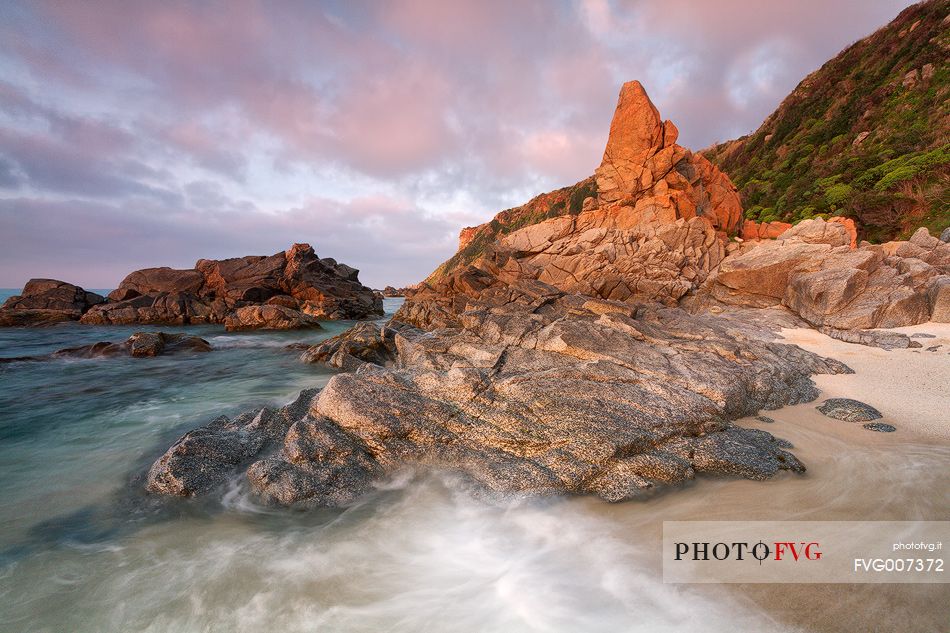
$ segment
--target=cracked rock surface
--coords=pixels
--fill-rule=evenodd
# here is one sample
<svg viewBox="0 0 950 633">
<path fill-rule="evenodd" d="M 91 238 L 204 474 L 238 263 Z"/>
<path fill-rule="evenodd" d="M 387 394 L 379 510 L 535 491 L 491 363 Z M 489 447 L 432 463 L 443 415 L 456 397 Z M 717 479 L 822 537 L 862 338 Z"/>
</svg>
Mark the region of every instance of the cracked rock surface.
<svg viewBox="0 0 950 633">
<path fill-rule="evenodd" d="M 733 426 L 730 420 L 766 409 L 812 400 L 819 395 L 809 375 L 851 371 L 841 363 L 749 334 L 746 328 L 714 315 L 693 315 L 676 308 L 633 308 L 626 304 L 561 293 L 550 286 L 533 284 L 488 290 L 457 315 L 458 326 L 427 331 L 405 326 L 381 328 L 364 324 L 308 352 L 352 369 L 333 377 L 322 391 L 295 402 L 296 416 L 279 412 L 239 422 L 217 422 L 183 437 L 151 468 L 149 490 L 169 494 L 204 493 L 228 475 L 245 471 L 251 485 L 265 501 L 283 504 L 345 505 L 367 490 L 372 481 L 406 465 L 460 470 L 487 492 L 502 495 L 593 494 L 610 501 L 629 499 L 706 474 L 765 479 L 784 469 L 801 473 L 805 466 L 787 449 L 789 445 L 766 432 Z M 265 445 L 279 436 L 271 450 Z"/>
</svg>

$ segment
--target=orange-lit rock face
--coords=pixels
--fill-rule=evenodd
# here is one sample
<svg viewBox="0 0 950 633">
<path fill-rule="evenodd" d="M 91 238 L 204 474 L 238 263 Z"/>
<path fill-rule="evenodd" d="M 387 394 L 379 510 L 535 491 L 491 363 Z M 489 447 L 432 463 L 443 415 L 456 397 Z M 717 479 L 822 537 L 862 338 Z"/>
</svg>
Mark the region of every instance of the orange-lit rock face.
<svg viewBox="0 0 950 633">
<path fill-rule="evenodd" d="M 855 223 L 853 219 L 837 216 L 828 219 L 828 222 L 840 224 L 845 227 L 846 230 L 850 239 L 850 247 L 853 249 L 857 247 L 857 231 Z"/>
<path fill-rule="evenodd" d="M 460 232 L 458 249 L 461 250 L 465 248 L 472 240 L 475 236 L 477 232 L 480 227 L 464 227 Z"/>
<path fill-rule="evenodd" d="M 641 218 L 638 222 L 671 222 L 683 218 L 702 217 L 718 230 L 733 233 L 738 229 L 742 218 L 741 202 L 736 188 L 726 175 L 704 158 L 677 144 L 678 130 L 671 121 L 664 122 L 640 83 L 633 80 L 622 87 L 602 162 L 595 172 L 600 207 L 608 212 L 628 208 L 626 215 Z"/>
<path fill-rule="evenodd" d="M 743 240 L 753 240 L 774 239 L 778 237 L 787 230 L 791 228 L 792 224 L 778 221 L 758 223 L 752 220 L 745 220 L 742 229 L 741 236 Z"/>
</svg>

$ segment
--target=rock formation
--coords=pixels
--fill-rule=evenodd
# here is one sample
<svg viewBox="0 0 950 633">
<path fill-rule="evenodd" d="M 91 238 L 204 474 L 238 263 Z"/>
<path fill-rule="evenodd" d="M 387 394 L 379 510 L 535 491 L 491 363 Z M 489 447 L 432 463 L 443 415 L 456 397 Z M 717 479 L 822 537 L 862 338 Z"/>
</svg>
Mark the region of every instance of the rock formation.
<svg viewBox="0 0 950 633">
<path fill-rule="evenodd" d="M 815 219 L 805 221 L 785 232 L 775 241 L 763 242 L 748 250 L 725 259 L 702 292 L 722 303 L 752 307 L 783 305 L 815 326 L 842 329 L 861 329 L 913 325 L 931 320 L 947 321 L 950 302 L 950 245 L 930 236 L 925 227 L 916 232 L 910 241 L 850 247 L 852 236 L 844 224 Z M 698 305 L 705 305 L 700 297 Z"/>
<path fill-rule="evenodd" d="M 734 234 L 742 218 L 742 208 L 738 192 L 729 179 L 704 157 L 676 144 L 679 129 L 670 121 L 663 121 L 640 83 L 632 80 L 622 87 L 602 162 L 595 172 L 600 207 L 615 208 L 628 217 L 627 225 L 649 222 L 672 222 L 681 218 L 704 217 L 715 229 Z"/>
<path fill-rule="evenodd" d="M 755 240 L 774 239 L 793 226 L 788 223 L 775 221 L 765 222 L 757 222 L 753 220 L 745 220 L 743 224 L 740 235 L 743 240 Z"/>
<path fill-rule="evenodd" d="M 263 412 L 214 422 L 183 437 L 150 469 L 149 490 L 182 496 L 204 492 L 242 473 L 262 500 L 281 504 L 346 505 L 368 490 L 374 480 L 407 465 L 461 470 L 484 492 L 503 495 L 592 494 L 611 501 L 635 498 L 706 473 L 765 479 L 782 470 L 805 470 L 786 442 L 763 431 L 734 426 L 733 419 L 818 397 L 810 374 L 850 372 L 843 364 L 774 341 L 774 328 L 808 324 L 846 329 L 911 324 L 938 317 L 950 308 L 950 246 L 921 231 L 908 242 L 859 246 L 848 222 L 813 220 L 784 230 L 775 240 L 732 241 L 742 215 L 729 180 L 703 159 L 676 145 L 676 126 L 662 121 L 639 84 L 631 81 L 622 90 L 603 161 L 594 178 L 540 197 L 460 236 L 462 250 L 413 292 L 388 325 L 365 323 L 305 351 L 301 359 L 342 369 L 322 391 L 305 393 L 287 412 Z"/>
<path fill-rule="evenodd" d="M 382 314 L 381 302 L 372 291 L 359 283 L 357 270 L 328 258 L 319 259 L 308 244 L 296 244 L 288 250 L 268 257 L 252 256 L 222 260 L 198 260 L 194 269 L 176 270 L 165 268 L 146 269 L 131 273 L 109 297 L 111 302 L 84 315 L 81 322 L 101 324 L 134 323 L 166 323 L 170 324 L 225 323 L 229 329 L 314 327 L 317 319 L 358 319 Z"/>
<path fill-rule="evenodd" d="M 252 256 L 222 260 L 199 260 L 193 269 L 150 268 L 133 272 L 105 299 L 70 284 L 49 280 L 32 280 L 25 289 L 23 296 L 10 298 L 0 313 L 0 325 L 18 325 L 77 319 L 86 324 L 167 324 L 171 325 L 223 323 L 230 329 L 278 329 L 319 327 L 316 319 L 360 319 L 383 314 L 381 299 L 359 282 L 357 270 L 328 258 L 320 259 L 308 244 L 295 244 L 288 250 L 268 257 Z"/>
<path fill-rule="evenodd" d="M 107 301 L 104 297 L 63 281 L 48 279 L 31 279 L 25 286 L 21 295 L 9 297 L 0 310 L 0 326 L 43 325 L 66 321 L 77 320 L 93 306 Z"/>
<path fill-rule="evenodd" d="M 389 325 L 381 326 L 375 323 L 366 322 L 357 325 L 343 333 L 306 349 L 301 356 L 301 361 L 307 363 L 323 363 L 332 367 L 348 370 L 355 369 L 364 363 L 368 362 L 383 366 L 391 363 L 396 358 L 395 334 L 405 326 L 397 322 L 393 322 Z"/>
<path fill-rule="evenodd" d="M 313 329 L 320 329 L 321 327 L 317 319 L 301 311 L 281 305 L 272 304 L 254 305 L 241 307 L 229 313 L 225 318 L 224 324 L 228 331 L 261 329 L 270 330 Z"/>
<path fill-rule="evenodd" d="M 459 252 L 439 267 L 426 281 L 432 285 L 467 265 L 474 264 L 494 245 L 514 233 L 545 221 L 557 223 L 562 228 L 577 215 L 577 227 L 595 227 L 607 230 L 626 230 L 653 223 L 668 223 L 700 217 L 720 236 L 735 234 L 741 228 L 742 208 L 737 191 L 727 176 L 701 155 L 676 144 L 678 130 L 671 121 L 663 121 L 639 81 L 631 81 L 622 87 L 611 126 L 602 162 L 593 176 L 572 186 L 537 196 L 523 206 L 503 211 L 487 224 L 462 229 L 459 239 Z"/>
<path fill-rule="evenodd" d="M 348 358 L 340 364 L 354 371 L 337 375 L 309 404 L 306 415 L 295 420 L 275 454 L 268 455 L 262 424 L 249 415 L 243 425 L 218 422 L 184 437 L 152 467 L 149 486 L 152 491 L 191 494 L 205 485 L 181 485 L 194 477 L 206 482 L 207 473 L 235 473 L 245 467 L 250 484 L 264 499 L 281 503 L 342 504 L 361 494 L 371 480 L 407 464 L 462 470 L 486 491 L 502 494 L 590 493 L 612 501 L 641 496 L 657 488 L 691 479 L 698 473 L 721 473 L 761 480 L 781 470 L 801 471 L 803 467 L 772 434 L 733 426 L 728 420 L 818 396 L 809 374 L 848 371 L 843 365 L 790 346 L 751 337 L 750 330 L 715 316 L 697 317 L 677 309 L 653 307 L 636 310 L 625 304 L 563 293 L 541 281 L 487 290 L 470 303 L 457 328 L 426 331 L 403 327 L 389 332 L 366 324 L 313 350 L 324 358 Z M 189 458 L 203 454 L 201 473 Z"/>
</svg>

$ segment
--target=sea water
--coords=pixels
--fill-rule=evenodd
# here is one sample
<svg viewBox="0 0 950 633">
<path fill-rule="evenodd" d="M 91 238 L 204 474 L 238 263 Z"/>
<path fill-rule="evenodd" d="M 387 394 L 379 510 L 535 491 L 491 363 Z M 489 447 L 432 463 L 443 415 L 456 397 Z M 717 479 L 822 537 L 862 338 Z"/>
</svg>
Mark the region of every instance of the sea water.
<svg viewBox="0 0 950 633">
<path fill-rule="evenodd" d="M 828 425 L 807 405 L 785 410 L 778 423 L 761 427 L 792 441 L 810 471 L 804 476 L 784 474 L 767 483 L 708 478 L 645 501 L 611 505 L 584 497 L 488 504 L 472 498 L 453 473 L 402 471 L 347 510 L 291 510 L 260 506 L 240 477 L 218 494 L 199 500 L 155 499 L 142 491 L 146 467 L 183 433 L 220 415 L 289 402 L 303 388 L 325 385 L 333 372 L 317 365 L 302 365 L 288 343 L 313 343 L 344 330 L 348 323 L 329 323 L 322 332 L 228 333 L 216 326 L 160 329 L 193 333 L 210 340 L 214 351 L 144 359 L 114 358 L 0 364 L 0 632 L 382 631 L 487 632 L 747 631 L 854 630 L 876 626 L 886 630 L 939 630 L 949 619 L 947 586 L 695 586 L 662 584 L 658 549 L 663 519 L 947 519 L 950 449 L 939 444 Z M 102 327 L 68 324 L 36 329 L 0 328 L 0 357 L 36 355 L 100 340 L 119 341 L 143 327 Z M 385 301 L 390 314 L 400 300 Z"/>
</svg>

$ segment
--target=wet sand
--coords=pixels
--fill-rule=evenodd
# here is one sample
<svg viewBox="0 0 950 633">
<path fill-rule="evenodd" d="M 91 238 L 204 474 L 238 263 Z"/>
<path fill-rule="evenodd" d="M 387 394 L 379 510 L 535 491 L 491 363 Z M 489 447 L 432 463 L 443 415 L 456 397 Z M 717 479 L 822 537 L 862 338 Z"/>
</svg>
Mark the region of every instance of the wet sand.
<svg viewBox="0 0 950 633">
<path fill-rule="evenodd" d="M 750 417 L 737 422 L 741 425 L 764 429 L 795 444 L 793 451 L 809 467 L 805 476 L 783 476 L 762 486 L 755 482 L 716 482 L 725 494 L 719 497 L 721 508 L 708 518 L 728 518 L 810 520 L 950 520 L 950 413 L 950 324 L 926 324 L 892 330 L 908 334 L 929 333 L 935 338 L 915 338 L 922 348 L 886 350 L 838 341 L 811 329 L 787 329 L 782 332 L 785 341 L 846 363 L 857 373 L 850 375 L 822 375 L 812 377 L 822 392 L 817 401 L 762 413 L 776 421 L 767 424 Z M 950 584 L 907 585 L 783 584 L 723 586 L 734 599 L 745 599 L 791 630 L 830 632 L 871 631 L 945 631 L 950 623 Z M 875 433 L 860 425 L 827 418 L 814 407 L 830 397 L 853 398 L 870 404 L 883 413 L 883 421 L 898 427 L 895 433 Z M 693 514 L 707 515 L 713 508 L 693 508 Z"/>
</svg>

